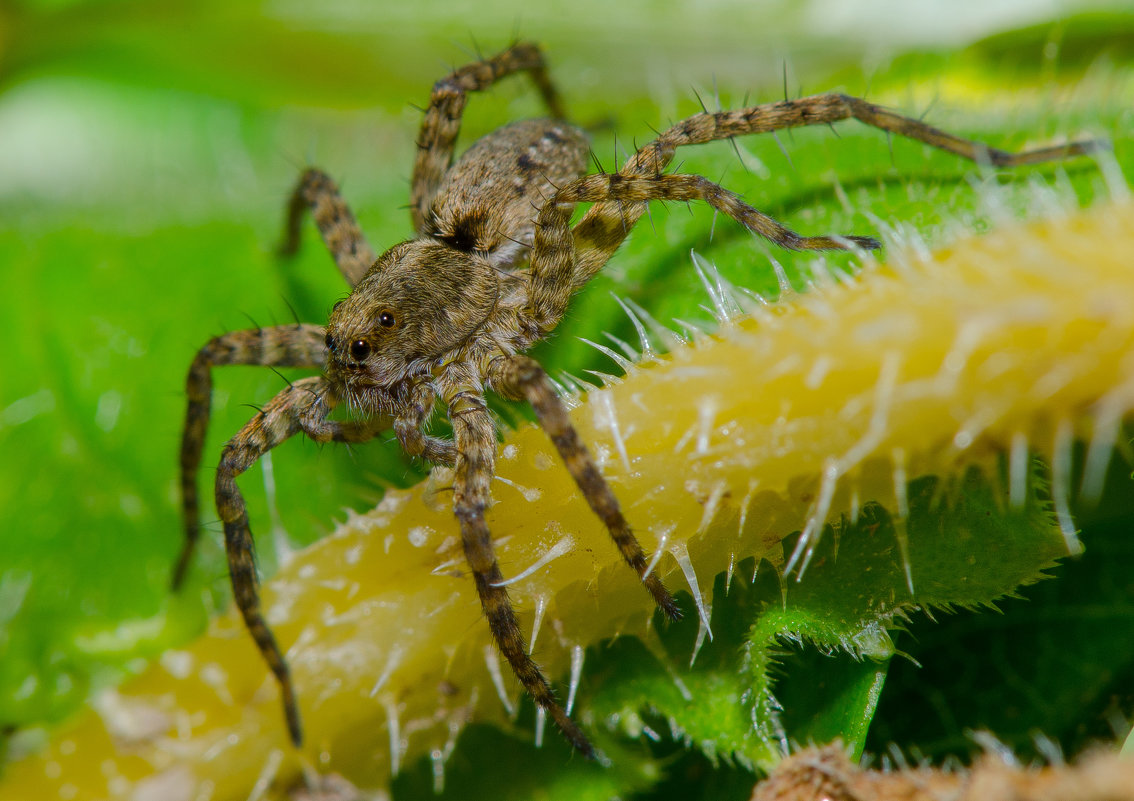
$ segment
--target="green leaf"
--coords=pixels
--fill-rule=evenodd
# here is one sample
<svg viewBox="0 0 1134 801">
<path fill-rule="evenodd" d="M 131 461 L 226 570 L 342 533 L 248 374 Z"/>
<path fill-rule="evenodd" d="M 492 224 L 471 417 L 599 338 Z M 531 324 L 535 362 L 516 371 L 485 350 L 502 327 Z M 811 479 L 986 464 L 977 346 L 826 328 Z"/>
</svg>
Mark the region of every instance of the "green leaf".
<svg viewBox="0 0 1134 801">
<path fill-rule="evenodd" d="M 1132 485 L 1124 464 L 1113 465 L 1100 505 L 1083 508 L 1078 517 L 1086 552 L 1051 572 L 1057 579 L 1023 589 L 1020 597 L 999 603 L 1000 615 L 961 613 L 936 620 L 915 620 L 898 642 L 911 659 L 896 661 L 869 740 L 872 750 L 884 750 L 890 743 L 937 760 L 949 755 L 965 758 L 982 750 L 971 733 L 988 730 L 1024 758 L 1049 759 L 1053 747 L 1073 755 L 1101 741 L 1105 742 L 1126 736 L 1134 700 L 1134 593 L 1130 569 L 1134 556 L 1128 516 Z"/>
<path fill-rule="evenodd" d="M 1063 538 L 1040 496 L 1043 484 L 1035 478 L 1022 508 L 1004 508 L 998 482 L 973 469 L 956 486 L 944 487 L 934 476 L 916 480 L 909 487 L 909 516 L 901 525 L 879 506 L 867 506 L 857 520 L 823 533 L 804 571 L 799 565 L 782 577 L 769 562 L 740 564 L 731 578 L 718 577 L 714 585 L 710 640 L 694 618 L 659 627 L 652 647 L 631 639 L 618 640 L 601 653 L 599 666 L 589 671 L 583 685 L 599 688 L 583 698 L 584 717 L 605 721 L 614 732 L 633 738 L 666 736 L 702 751 L 713 762 L 736 759 L 744 766 L 773 766 L 787 743 L 825 742 L 838 737 L 857 753 L 861 753 L 894 649 L 889 632 L 920 610 L 985 606 L 1040 578 L 1066 550 Z M 977 552 L 990 554 L 982 570 L 975 566 Z M 914 590 L 911 594 L 906 575 L 913 576 Z"/>
</svg>

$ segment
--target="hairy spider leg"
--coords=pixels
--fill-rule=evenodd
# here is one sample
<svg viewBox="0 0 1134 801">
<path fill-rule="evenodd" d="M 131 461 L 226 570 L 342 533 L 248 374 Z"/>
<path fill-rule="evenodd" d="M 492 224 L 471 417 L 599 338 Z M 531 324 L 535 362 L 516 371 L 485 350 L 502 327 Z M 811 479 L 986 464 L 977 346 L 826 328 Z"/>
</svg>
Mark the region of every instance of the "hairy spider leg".
<svg viewBox="0 0 1134 801">
<path fill-rule="evenodd" d="M 188 371 L 186 382 L 187 408 L 180 455 L 180 479 L 185 540 L 170 581 L 175 590 L 181 586 L 191 562 L 200 530 L 197 472 L 199 468 L 210 415 L 212 382 L 211 368 L 228 365 L 255 365 L 285 367 L 322 368 L 326 360 L 326 350 L 323 327 L 309 324 L 292 324 L 231 332 L 214 338 L 199 350 Z"/>
<path fill-rule="evenodd" d="M 651 176 L 626 176 L 619 174 L 595 174 L 572 182 L 558 192 L 554 201 L 545 205 L 537 219 L 536 234 L 533 251 L 528 304 L 524 312 L 532 324 L 547 333 L 558 324 L 576 287 L 573 280 L 579 273 L 578 258 L 569 224 L 572 205 L 576 203 L 613 201 L 625 208 L 635 206 L 642 207 L 650 200 L 705 201 L 718 211 L 727 214 L 755 233 L 782 247 L 794 250 L 825 250 L 852 247 L 874 249 L 881 246 L 874 238 L 857 236 L 837 237 L 826 236 L 808 237 L 802 236 L 740 200 L 737 195 L 698 175 L 665 173 Z M 613 236 L 613 226 L 619 218 L 607 218 Z"/>
<path fill-rule="evenodd" d="M 278 250 L 279 256 L 290 257 L 297 252 L 300 240 L 300 228 L 305 209 L 310 209 L 314 221 L 339 270 L 352 289 L 364 275 L 376 259 L 376 254 L 368 243 L 354 215 L 333 181 L 327 174 L 317 168 L 308 168 L 302 174 L 290 198 L 286 213 L 284 239 Z"/>
<path fill-rule="evenodd" d="M 540 424 L 554 444 L 568 470 L 593 511 L 605 525 L 625 561 L 639 576 L 659 607 L 670 619 L 677 620 L 683 616 L 675 601 L 655 572 L 648 571 L 649 561 L 623 514 L 618 501 L 571 422 L 566 407 L 555 391 L 545 370 L 532 358 L 520 354 L 495 360 L 489 371 L 489 378 L 494 390 L 507 398 L 528 401 L 535 411 Z"/>
<path fill-rule="evenodd" d="M 487 621 L 498 646 L 524 688 L 537 704 L 545 710 L 574 747 L 588 758 L 595 759 L 596 753 L 590 742 L 557 701 L 547 681 L 529 655 L 496 557 L 493 542 L 484 515 L 490 501 L 490 485 L 495 472 L 496 430 L 483 396 L 478 389 L 469 388 L 457 391 L 448 401 L 448 415 L 452 423 L 457 449 L 453 506 L 460 526 L 464 550 Z"/>
<path fill-rule="evenodd" d="M 1003 151 L 980 142 L 965 139 L 855 97 L 833 92 L 727 111 L 699 113 L 671 126 L 624 163 L 617 176 L 658 176 L 671 162 L 678 147 L 705 143 L 744 135 L 775 132 L 783 129 L 836 122 L 853 118 L 873 127 L 924 143 L 977 163 L 988 163 L 995 167 L 1016 167 L 1086 155 L 1108 149 L 1106 140 L 1086 140 L 1016 152 Z M 574 238 L 577 255 L 573 286 L 577 288 L 587 283 L 611 257 L 646 208 L 645 202 L 631 203 L 620 200 L 596 204 L 575 226 Z M 792 239 L 782 242 L 770 237 L 777 244 L 790 248 Z M 558 199 L 566 200 L 571 187 L 565 187 L 565 193 Z M 853 242 L 855 237 L 839 237 Z"/>
<path fill-rule="evenodd" d="M 411 187 L 410 208 L 414 230 L 421 235 L 438 190 L 453 160 L 454 150 L 468 93 L 483 90 L 505 77 L 524 70 L 529 73 L 552 116 L 558 119 L 566 118 L 559 96 L 547 73 L 542 52 L 536 44 L 518 43 L 493 57 L 463 66 L 435 83 L 419 133 Z"/>
<path fill-rule="evenodd" d="M 217 510 L 224 527 L 226 552 L 235 602 L 252 637 L 280 686 L 284 711 L 291 740 L 298 748 L 302 743 L 302 731 L 294 687 L 286 661 L 262 614 L 255 563 L 254 544 L 244 499 L 235 480 L 265 453 L 300 432 L 317 442 L 364 442 L 391 426 L 388 418 L 342 422 L 325 420 L 336 402 L 325 377 L 315 376 L 295 381 L 279 393 L 225 445 L 216 474 L 215 490 Z"/>
</svg>

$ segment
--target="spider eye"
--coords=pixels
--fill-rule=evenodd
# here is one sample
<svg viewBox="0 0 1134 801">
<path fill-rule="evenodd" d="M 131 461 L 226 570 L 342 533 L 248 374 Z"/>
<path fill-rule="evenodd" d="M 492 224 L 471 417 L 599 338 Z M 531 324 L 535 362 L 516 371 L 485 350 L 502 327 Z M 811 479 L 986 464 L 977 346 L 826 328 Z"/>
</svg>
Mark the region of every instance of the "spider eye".
<svg viewBox="0 0 1134 801">
<path fill-rule="evenodd" d="M 356 361 L 360 362 L 365 360 L 371 353 L 371 347 L 369 343 L 364 340 L 354 340 L 350 346 L 350 356 Z"/>
<path fill-rule="evenodd" d="M 393 313 L 387 310 L 384 310 L 379 314 L 378 321 L 381 326 L 385 328 L 392 328 L 396 326 L 397 321 Z"/>
<path fill-rule="evenodd" d="M 331 334 L 327 333 L 325 337 L 325 345 L 328 350 L 334 349 L 334 340 Z"/>
</svg>

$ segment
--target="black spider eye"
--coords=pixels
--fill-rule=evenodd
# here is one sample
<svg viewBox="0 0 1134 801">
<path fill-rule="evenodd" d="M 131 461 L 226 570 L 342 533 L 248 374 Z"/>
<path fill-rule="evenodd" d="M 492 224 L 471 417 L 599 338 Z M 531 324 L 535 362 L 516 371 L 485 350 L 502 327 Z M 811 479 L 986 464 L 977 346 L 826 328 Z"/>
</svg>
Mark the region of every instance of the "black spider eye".
<svg viewBox="0 0 1134 801">
<path fill-rule="evenodd" d="M 327 349 L 330 350 L 334 348 L 334 340 L 331 334 L 327 333 L 325 337 L 325 344 Z"/>
<path fill-rule="evenodd" d="M 393 328 L 396 324 L 396 319 L 393 313 L 387 310 L 384 310 L 379 314 L 378 321 L 381 326 L 387 328 Z"/>
<path fill-rule="evenodd" d="M 350 346 L 350 353 L 353 360 L 360 362 L 365 360 L 371 354 L 371 347 L 369 343 L 364 340 L 354 340 Z"/>
</svg>

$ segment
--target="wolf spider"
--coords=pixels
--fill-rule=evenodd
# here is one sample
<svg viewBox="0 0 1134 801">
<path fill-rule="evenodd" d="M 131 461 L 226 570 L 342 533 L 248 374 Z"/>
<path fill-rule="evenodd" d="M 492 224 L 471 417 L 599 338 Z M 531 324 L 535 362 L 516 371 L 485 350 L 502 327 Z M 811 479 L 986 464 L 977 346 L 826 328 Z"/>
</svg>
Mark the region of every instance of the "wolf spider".
<svg viewBox="0 0 1134 801">
<path fill-rule="evenodd" d="M 494 639 L 527 692 L 580 752 L 594 758 L 592 745 L 555 699 L 550 686 L 526 650 L 485 521 L 497 448 L 497 433 L 484 392 L 530 403 L 586 500 L 608 530 L 617 548 L 668 618 L 678 619 L 681 611 L 654 571 L 594 460 L 579 438 L 546 372 L 524 352 L 556 328 L 570 300 L 607 262 L 653 200 L 703 201 L 780 247 L 796 250 L 879 248 L 873 237 L 800 236 L 703 176 L 665 172 L 680 146 L 851 118 L 993 167 L 1029 164 L 1091 152 L 1099 143 L 1087 141 L 1012 154 L 963 139 L 851 96 L 825 94 L 734 110 L 698 113 L 668 128 L 612 173 L 585 175 L 590 146 L 584 132 L 567 121 L 537 45 L 521 42 L 490 58 L 463 67 L 435 83 L 417 142 L 409 205 L 416 236 L 376 256 L 330 177 L 315 168 L 304 171 L 288 206 L 284 252 L 296 251 L 303 212 L 309 208 L 325 244 L 353 292 L 334 306 L 326 326 L 298 324 L 231 332 L 210 340 L 197 354 L 187 376 L 188 409 L 180 458 L 185 543 L 174 573 L 174 587 L 184 579 L 199 529 L 196 479 L 209 415 L 212 367 L 236 364 L 313 368 L 322 374 L 290 383 L 225 445 L 214 483 L 236 605 L 280 686 L 290 739 L 301 744 L 301 726 L 288 666 L 261 612 L 248 515 L 235 479 L 272 448 L 300 432 L 316 442 L 359 443 L 392 428 L 406 453 L 454 469 L 453 504 L 469 566 Z M 454 161 L 454 147 L 468 96 L 518 71 L 530 74 L 552 117 L 514 122 L 486 135 Z M 424 431 L 438 402 L 445 404 L 454 440 L 442 440 Z M 328 420 L 330 411 L 342 403 L 354 414 L 350 421 Z M 573 228 L 569 222 L 577 203 L 593 204 Z"/>
</svg>

